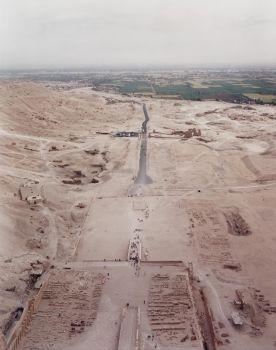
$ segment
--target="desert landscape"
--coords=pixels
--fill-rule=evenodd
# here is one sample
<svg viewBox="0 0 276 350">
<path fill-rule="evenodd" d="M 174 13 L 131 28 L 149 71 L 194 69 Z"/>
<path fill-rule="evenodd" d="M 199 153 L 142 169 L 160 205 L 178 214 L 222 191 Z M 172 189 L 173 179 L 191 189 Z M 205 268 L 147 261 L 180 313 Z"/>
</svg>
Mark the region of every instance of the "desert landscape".
<svg viewBox="0 0 276 350">
<path fill-rule="evenodd" d="M 71 82 L 26 78 L 3 77 L 0 81 L 0 172 L 1 235 L 0 256 L 0 312 L 1 340 L 3 349 L 136 350 L 220 349 L 224 350 L 271 350 L 276 348 L 276 280 L 275 276 L 276 256 L 276 106 L 264 104 L 244 104 L 212 100 L 196 101 L 128 93 Z"/>
</svg>

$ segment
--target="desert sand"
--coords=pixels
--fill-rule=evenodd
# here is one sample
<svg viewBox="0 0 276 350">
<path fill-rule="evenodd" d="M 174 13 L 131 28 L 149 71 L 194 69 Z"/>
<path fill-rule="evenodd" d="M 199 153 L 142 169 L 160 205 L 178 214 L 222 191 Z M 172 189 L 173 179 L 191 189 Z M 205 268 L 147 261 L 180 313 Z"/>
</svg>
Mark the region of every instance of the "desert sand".
<svg viewBox="0 0 276 350">
<path fill-rule="evenodd" d="M 210 349 L 270 350 L 276 347 L 276 271 L 276 108 L 271 106 L 251 106 L 212 101 L 197 102 L 133 97 L 81 88 L 60 89 L 54 84 L 4 80 L 0 83 L 0 162 L 1 166 L 0 219 L 1 242 L 0 249 L 0 318 L 2 332 L 8 343 L 16 327 L 20 327 L 20 316 L 28 301 L 36 295 L 46 275 L 49 281 L 37 310 L 19 345 L 18 349 L 120 349 L 203 349 L 204 341 Z M 143 103 L 147 109 L 149 120 L 145 136 L 147 140 L 146 173 L 148 181 L 136 183 L 143 135 L 136 137 L 114 137 L 116 131 L 132 131 L 140 133 L 144 118 Z M 130 243 L 139 235 L 138 252 L 136 263 L 129 256 Z M 239 315 L 243 325 L 233 325 L 233 312 Z"/>
</svg>

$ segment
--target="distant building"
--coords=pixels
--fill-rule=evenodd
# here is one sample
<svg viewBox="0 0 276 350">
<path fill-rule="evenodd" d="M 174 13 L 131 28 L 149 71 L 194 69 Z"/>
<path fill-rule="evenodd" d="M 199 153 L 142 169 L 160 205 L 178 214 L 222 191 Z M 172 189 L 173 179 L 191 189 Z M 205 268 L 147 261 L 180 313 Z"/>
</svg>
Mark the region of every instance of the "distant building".
<svg viewBox="0 0 276 350">
<path fill-rule="evenodd" d="M 119 131 L 113 134 L 114 137 L 138 137 L 139 133 L 138 132 L 134 132 L 130 131 L 132 132 L 124 131 Z"/>
</svg>

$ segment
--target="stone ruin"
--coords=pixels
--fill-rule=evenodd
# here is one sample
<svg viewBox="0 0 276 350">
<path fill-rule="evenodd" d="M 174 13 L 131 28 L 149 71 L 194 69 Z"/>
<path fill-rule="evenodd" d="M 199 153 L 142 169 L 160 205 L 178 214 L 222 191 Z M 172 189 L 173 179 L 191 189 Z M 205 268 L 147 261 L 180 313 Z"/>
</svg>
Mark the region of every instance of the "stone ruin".
<svg viewBox="0 0 276 350">
<path fill-rule="evenodd" d="M 27 183 L 20 185 L 19 190 L 19 196 L 21 200 L 25 201 L 30 205 L 36 205 L 43 201 L 41 194 L 39 183 L 38 181 L 28 181 Z"/>
<path fill-rule="evenodd" d="M 252 233 L 247 223 L 241 215 L 237 212 L 233 212 L 229 213 L 226 213 L 225 216 L 228 227 L 228 229 L 229 233 L 230 233 L 237 236 L 246 236 L 251 234 Z"/>
<path fill-rule="evenodd" d="M 138 234 L 131 240 L 130 239 L 128 254 L 128 259 L 130 262 L 139 263 L 141 259 L 141 242 Z"/>
<path fill-rule="evenodd" d="M 172 135 L 176 135 L 181 136 L 185 139 L 191 138 L 195 136 L 198 137 L 196 136 L 201 136 L 201 130 L 199 129 L 193 128 L 191 128 L 185 131 L 175 131 L 177 130 L 172 131 Z"/>
<path fill-rule="evenodd" d="M 168 274 L 156 274 L 152 276 L 149 297 L 148 308 L 147 313 L 152 330 L 158 339 L 159 343 L 163 346 L 178 346 L 183 343 L 187 343 L 192 347 L 198 348 L 202 349 L 201 336 L 192 299 L 193 299 L 189 285 L 188 277 L 183 274 L 172 276 Z"/>
</svg>

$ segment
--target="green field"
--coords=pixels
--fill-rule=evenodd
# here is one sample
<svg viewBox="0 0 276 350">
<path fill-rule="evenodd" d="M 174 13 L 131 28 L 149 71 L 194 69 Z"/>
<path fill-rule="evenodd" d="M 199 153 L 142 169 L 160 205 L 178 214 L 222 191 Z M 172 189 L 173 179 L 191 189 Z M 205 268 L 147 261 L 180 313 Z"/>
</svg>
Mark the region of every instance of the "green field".
<svg viewBox="0 0 276 350">
<path fill-rule="evenodd" d="M 56 81 L 65 83 L 75 81 L 86 86 L 101 90 L 109 90 L 119 92 L 125 94 L 140 94 L 159 98 L 163 98 L 191 100 L 214 100 L 239 103 L 276 104 L 276 68 L 270 68 L 218 69 L 220 68 L 198 69 L 192 69 L 175 70 L 171 69 L 163 70 L 128 70 L 100 71 L 88 72 L 84 71 L 76 72 L 61 72 L 53 74 L 49 71 L 45 72 L 39 72 L 31 71 L 23 74 L 24 79 L 31 79 L 35 81 Z M 21 73 L 16 73 L 19 78 Z"/>
<path fill-rule="evenodd" d="M 220 100 L 237 103 L 269 103 L 274 104 L 276 96 L 276 80 L 268 79 L 262 77 L 258 79 L 254 78 L 255 79 L 250 78 L 246 75 L 245 77 L 235 77 L 227 76 L 199 78 L 187 77 L 180 79 L 178 76 L 175 80 L 170 78 L 166 79 L 152 79 L 152 82 L 146 81 L 140 78 L 139 80 L 134 79 L 130 82 L 116 81 L 116 85 L 119 86 L 119 91 L 123 93 L 154 93 L 156 97 L 173 96 L 187 100 L 205 100 L 209 99 L 214 100 Z"/>
<path fill-rule="evenodd" d="M 251 93 L 253 94 L 247 93 L 249 94 L 244 94 L 251 99 L 258 101 L 262 101 L 264 103 L 272 104 L 276 104 L 276 95 L 271 95 L 255 94 Z"/>
</svg>

